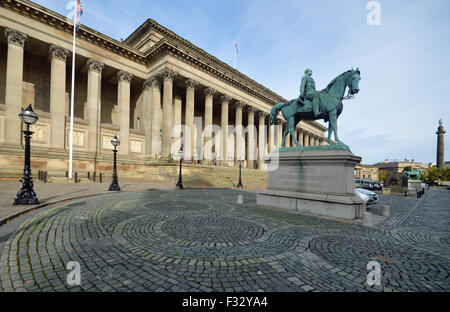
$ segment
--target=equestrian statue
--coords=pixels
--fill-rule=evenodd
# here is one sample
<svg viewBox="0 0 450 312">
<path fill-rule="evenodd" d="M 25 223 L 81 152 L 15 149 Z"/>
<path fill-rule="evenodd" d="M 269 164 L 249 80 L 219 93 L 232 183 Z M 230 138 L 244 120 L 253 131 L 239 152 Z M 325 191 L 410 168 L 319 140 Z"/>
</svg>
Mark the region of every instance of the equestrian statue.
<svg viewBox="0 0 450 312">
<path fill-rule="evenodd" d="M 280 111 L 285 119 L 288 123 L 288 128 L 283 132 L 282 145 L 283 149 L 288 132 L 294 140 L 295 144 L 300 147 L 302 146 L 298 141 L 294 133 L 294 129 L 301 120 L 311 120 L 311 121 L 323 119 L 325 122 L 329 122 L 328 139 L 329 145 L 333 144 L 331 140 L 331 134 L 334 133 L 336 144 L 345 148 L 349 147 L 339 140 L 337 132 L 337 120 L 343 109 L 343 100 L 350 99 L 354 97 L 359 91 L 360 72 L 359 68 L 347 71 L 338 76 L 330 82 L 326 88 L 320 91 L 316 91 L 315 81 L 312 77 L 312 70 L 308 68 L 305 72 L 305 75 L 302 79 L 300 90 L 300 96 L 296 99 L 286 102 L 276 104 L 272 109 L 270 115 L 270 125 L 274 124 Z M 345 97 L 345 91 L 347 87 L 349 88 L 348 95 Z"/>
</svg>

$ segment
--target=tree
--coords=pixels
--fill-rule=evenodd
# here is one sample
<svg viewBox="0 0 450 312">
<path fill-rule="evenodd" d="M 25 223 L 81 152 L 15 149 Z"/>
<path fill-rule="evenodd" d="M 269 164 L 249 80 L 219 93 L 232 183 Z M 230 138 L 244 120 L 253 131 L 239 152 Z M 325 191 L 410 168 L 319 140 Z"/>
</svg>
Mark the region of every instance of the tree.
<svg viewBox="0 0 450 312">
<path fill-rule="evenodd" d="M 442 168 L 433 167 L 426 169 L 422 176 L 421 180 L 426 183 L 428 184 L 432 184 L 437 181 L 449 181 L 450 179 L 450 168 Z"/>
<path fill-rule="evenodd" d="M 386 183 L 386 181 L 387 171 L 385 170 L 380 170 L 378 175 L 379 177 L 379 181 L 382 182 Z"/>
</svg>

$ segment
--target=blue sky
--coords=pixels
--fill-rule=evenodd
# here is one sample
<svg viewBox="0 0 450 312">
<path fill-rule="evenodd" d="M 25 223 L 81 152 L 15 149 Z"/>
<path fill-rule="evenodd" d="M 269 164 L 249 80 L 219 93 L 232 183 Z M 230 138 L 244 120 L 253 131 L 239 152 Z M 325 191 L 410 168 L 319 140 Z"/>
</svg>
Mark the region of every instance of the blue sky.
<svg viewBox="0 0 450 312">
<path fill-rule="evenodd" d="M 366 0 L 318 0 L 314 1 L 292 0 L 229 0 L 225 1 L 213 0 L 128 0 L 82 0 L 84 11 L 82 23 L 115 39 L 125 38 L 147 19 L 151 18 L 232 66 L 234 42 L 238 41 L 239 51 L 237 66 L 240 71 L 286 98 L 298 98 L 300 80 L 306 67 L 312 67 L 318 90 L 324 88 L 335 76 L 353 67 L 359 67 L 361 71 L 360 94 L 353 100 L 344 102 L 344 111 L 338 122 L 340 139 L 352 148 L 353 153 L 363 157 L 363 163 L 369 164 L 387 159 L 413 159 L 425 163 L 436 162 L 436 132 L 439 118 L 444 119 L 444 125 L 450 132 L 450 101 L 446 92 L 450 87 L 450 0 L 379 1 L 381 10 L 381 26 L 369 26 L 366 19 L 369 12 Z M 37 0 L 34 2 L 67 16 L 66 0 Z M 450 160 L 450 138 L 446 137 L 446 160 Z"/>
</svg>

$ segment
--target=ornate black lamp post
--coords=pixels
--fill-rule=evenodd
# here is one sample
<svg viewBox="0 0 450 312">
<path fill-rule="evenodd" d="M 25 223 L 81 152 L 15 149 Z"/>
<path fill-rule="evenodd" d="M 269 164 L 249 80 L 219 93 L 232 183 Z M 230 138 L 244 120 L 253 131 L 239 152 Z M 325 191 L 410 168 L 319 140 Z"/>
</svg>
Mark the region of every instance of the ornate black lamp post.
<svg viewBox="0 0 450 312">
<path fill-rule="evenodd" d="M 21 180 L 22 184 L 22 189 L 18 192 L 14 201 L 14 205 L 32 205 L 39 204 L 39 201 L 34 191 L 33 187 L 33 183 L 31 175 L 30 160 L 30 143 L 31 135 L 34 133 L 30 131 L 30 125 L 35 124 L 39 118 L 33 110 L 31 104 L 27 108 L 20 113 L 19 116 L 22 122 L 26 124 L 26 129 L 27 130 L 23 131 L 25 138 L 25 151 L 24 172 L 23 176 Z"/>
<path fill-rule="evenodd" d="M 241 159 L 239 159 L 239 181 L 237 187 L 238 188 L 243 188 L 242 177 L 241 171 L 242 165 L 243 160 Z"/>
<path fill-rule="evenodd" d="M 121 191 L 120 187 L 118 183 L 117 168 L 117 146 L 121 145 L 120 144 L 120 141 L 116 135 L 111 141 L 111 143 L 114 147 L 113 154 L 114 152 L 114 167 L 113 171 L 112 182 L 109 188 L 109 191 Z"/>
<path fill-rule="evenodd" d="M 184 189 L 182 181 L 182 165 L 184 153 L 183 150 L 183 145 L 181 145 L 181 147 L 179 151 L 180 161 L 179 177 L 178 179 L 177 186 L 176 184 L 177 189 Z"/>
</svg>

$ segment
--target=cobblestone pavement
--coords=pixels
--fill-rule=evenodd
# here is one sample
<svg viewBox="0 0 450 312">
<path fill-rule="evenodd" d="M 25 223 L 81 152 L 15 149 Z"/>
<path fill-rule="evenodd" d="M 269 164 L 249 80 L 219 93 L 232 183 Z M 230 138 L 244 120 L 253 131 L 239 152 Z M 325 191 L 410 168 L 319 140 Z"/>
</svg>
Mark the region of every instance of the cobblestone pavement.
<svg viewBox="0 0 450 312">
<path fill-rule="evenodd" d="M 57 205 L 20 218 L 0 228 L 0 291 L 291 291 L 449 291 L 450 250 L 449 246 L 450 192 L 443 190 L 428 191 L 421 200 L 391 196 L 381 196 L 381 203 L 391 205 L 392 216 L 373 228 L 366 228 L 359 225 L 258 208 L 255 194 L 241 191 L 209 189 L 205 190 L 171 191 L 166 190 L 108 194 Z M 365 266 L 372 260 L 380 261 L 382 273 L 381 286 L 369 287 L 366 282 L 368 271 Z M 69 261 L 78 261 L 81 266 L 81 286 L 70 286 L 65 282 L 69 271 L 65 268 Z M 244 195 L 245 205 L 236 205 L 238 194 Z"/>
</svg>

